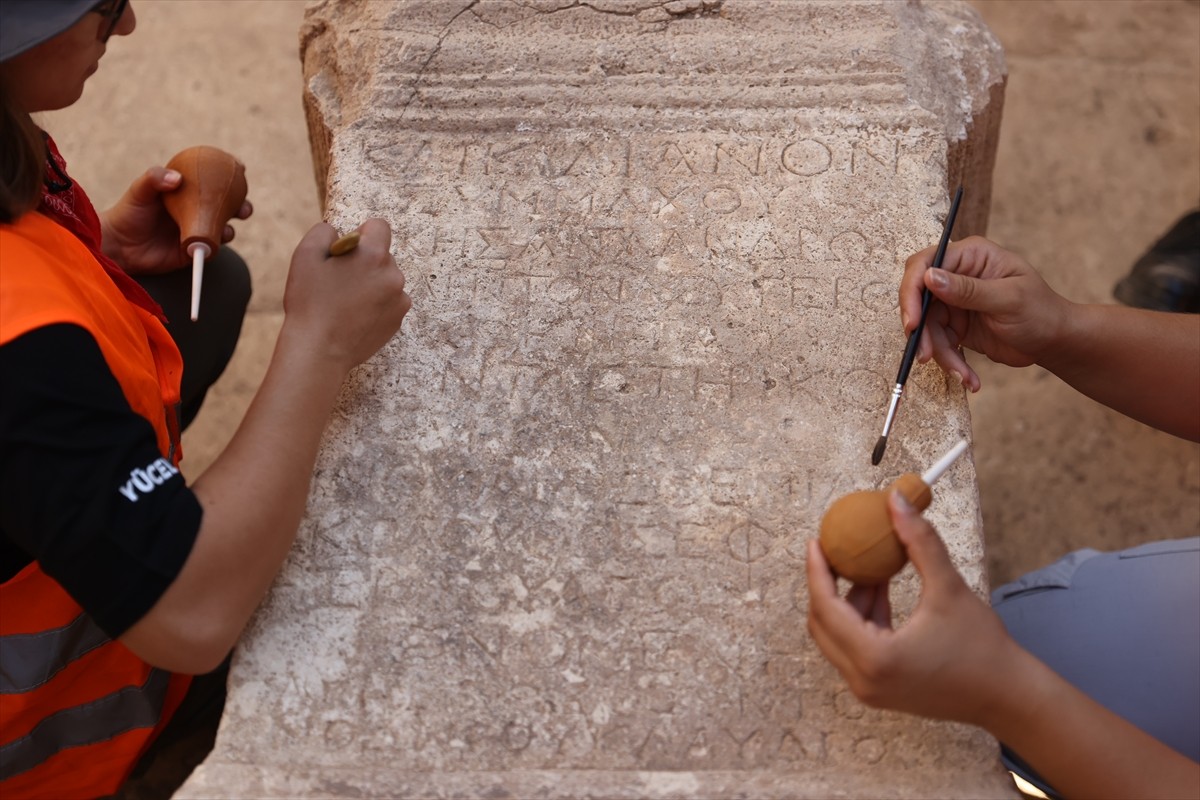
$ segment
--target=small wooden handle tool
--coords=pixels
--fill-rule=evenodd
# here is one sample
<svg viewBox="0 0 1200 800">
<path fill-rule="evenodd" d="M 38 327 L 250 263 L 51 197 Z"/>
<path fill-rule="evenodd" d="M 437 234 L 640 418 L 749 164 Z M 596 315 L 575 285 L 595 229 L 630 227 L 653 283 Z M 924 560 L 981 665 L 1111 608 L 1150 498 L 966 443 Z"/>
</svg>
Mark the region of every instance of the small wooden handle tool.
<svg viewBox="0 0 1200 800">
<path fill-rule="evenodd" d="M 358 245 L 361 238 L 360 232 L 356 230 L 341 237 L 332 243 L 329 249 L 329 255 L 334 257 L 346 254 L 354 250 Z"/>
</svg>

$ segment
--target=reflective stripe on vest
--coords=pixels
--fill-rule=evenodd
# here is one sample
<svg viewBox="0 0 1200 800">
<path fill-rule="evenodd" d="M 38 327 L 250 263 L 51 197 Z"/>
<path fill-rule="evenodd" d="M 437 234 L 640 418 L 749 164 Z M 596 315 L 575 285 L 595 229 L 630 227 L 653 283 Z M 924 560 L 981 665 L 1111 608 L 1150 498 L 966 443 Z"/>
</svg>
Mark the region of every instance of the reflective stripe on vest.
<svg viewBox="0 0 1200 800">
<path fill-rule="evenodd" d="M 164 700 L 171 677 L 169 672 L 153 668 L 143 685 L 126 687 L 89 704 L 71 707 L 45 718 L 28 735 L 0 747 L 0 781 L 6 780 L 39 765 L 62 750 L 107 741 L 123 733 L 140 728 L 155 728 L 163 711 Z"/>
<path fill-rule="evenodd" d="M 0 637 L 0 694 L 16 694 L 32 691 L 47 682 L 70 663 L 109 641 L 109 637 L 86 615 L 80 614 L 68 625 L 55 629 L 33 634 L 16 634 Z M 47 654 L 54 654 L 48 660 Z"/>
<path fill-rule="evenodd" d="M 56 581 L 35 562 L 0 586 L 0 799 L 27 798 L 92 798 L 115 793 L 186 694 L 191 678 L 154 669 L 121 644 L 105 635 Z M 158 318 L 128 302 L 92 254 L 73 234 L 34 211 L 10 224 L 0 224 L 0 258 L 4 259 L 0 285 L 0 346 L 36 328 L 58 324 L 78 325 L 95 339 L 130 408 L 153 425 L 160 453 L 178 464 L 176 418 L 182 362 L 178 349 Z"/>
</svg>

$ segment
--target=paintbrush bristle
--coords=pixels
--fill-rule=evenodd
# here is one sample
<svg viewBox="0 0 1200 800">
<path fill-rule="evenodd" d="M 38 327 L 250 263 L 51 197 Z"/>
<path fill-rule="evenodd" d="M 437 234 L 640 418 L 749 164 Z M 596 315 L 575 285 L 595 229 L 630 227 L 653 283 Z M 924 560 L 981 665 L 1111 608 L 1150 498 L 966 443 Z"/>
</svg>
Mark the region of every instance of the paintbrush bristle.
<svg viewBox="0 0 1200 800">
<path fill-rule="evenodd" d="M 872 465 L 878 465 L 881 461 L 887 445 L 887 436 L 880 436 L 873 451 L 871 461 Z"/>
</svg>

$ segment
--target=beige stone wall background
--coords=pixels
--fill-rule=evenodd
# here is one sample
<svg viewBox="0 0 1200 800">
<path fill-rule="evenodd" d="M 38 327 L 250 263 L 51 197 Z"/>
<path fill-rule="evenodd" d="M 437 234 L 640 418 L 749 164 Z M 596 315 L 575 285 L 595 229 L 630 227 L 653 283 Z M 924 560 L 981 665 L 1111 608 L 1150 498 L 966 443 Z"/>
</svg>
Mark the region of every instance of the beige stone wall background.
<svg viewBox="0 0 1200 800">
<path fill-rule="evenodd" d="M 990 237 L 1028 257 L 1057 289 L 1077 301 L 1111 302 L 1111 288 L 1148 244 L 1186 210 L 1200 203 L 1200 4 L 1192 0 L 1086 1 L 980 0 L 974 3 L 1006 48 L 1010 71 L 993 192 Z M 236 246 L 252 265 L 257 287 L 237 355 L 185 439 L 187 474 L 198 475 L 230 438 L 264 371 L 282 315 L 281 300 L 291 248 L 320 214 L 302 108 L 298 34 L 305 5 L 299 0 L 137 0 L 138 30 L 129 38 L 115 39 L 80 103 L 43 119 L 99 208 L 114 201 L 137 172 L 194 143 L 209 143 L 237 153 L 247 164 L 256 215 L 240 226 Z M 1148 429 L 1081 397 L 1038 368 L 1016 371 L 975 360 L 986 385 L 971 401 L 976 463 L 993 586 L 1076 547 L 1116 548 L 1160 537 L 1194 535 L 1200 526 L 1200 447 Z"/>
</svg>

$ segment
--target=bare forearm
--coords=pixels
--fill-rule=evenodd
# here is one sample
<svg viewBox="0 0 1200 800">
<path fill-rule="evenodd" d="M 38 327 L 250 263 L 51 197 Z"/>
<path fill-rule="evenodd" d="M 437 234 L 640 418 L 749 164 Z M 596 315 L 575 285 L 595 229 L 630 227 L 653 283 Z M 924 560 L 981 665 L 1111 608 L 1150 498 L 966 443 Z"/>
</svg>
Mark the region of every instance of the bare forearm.
<svg viewBox="0 0 1200 800">
<path fill-rule="evenodd" d="M 217 545 L 248 559 L 242 603 L 252 611 L 278 570 L 290 546 L 305 507 L 315 456 L 330 412 L 346 372 L 306 357 L 300 346 L 288 346 L 284 332 L 266 377 L 239 429 L 219 459 L 196 482 L 193 488 L 206 512 L 201 536 L 210 525 Z M 218 566 L 228 571 L 229 563 Z M 208 596 L 220 594 L 206 590 Z"/>
<path fill-rule="evenodd" d="M 292 544 L 305 504 L 320 439 L 346 370 L 310 356 L 311 349 L 289 335 L 285 325 L 265 379 L 239 429 L 223 453 L 192 486 L 205 512 L 193 550 L 178 577 L 145 619 L 127 633 L 126 643 L 145 657 L 166 650 L 168 659 L 180 655 L 181 664 L 164 663 L 162 657 L 148 661 L 181 671 L 203 671 L 190 667 L 200 652 L 199 662 L 218 661 L 230 649 L 272 582 Z M 176 641 L 178 632 L 186 632 L 187 641 Z"/>
<path fill-rule="evenodd" d="M 1031 655 L 1014 645 L 1013 663 L 1005 669 L 1006 702 L 997 706 L 981 724 L 996 738 L 1014 750 L 1065 797 L 1094 798 L 1118 797 L 1195 798 L 1200 792 L 1200 765 L 1165 745 L 1086 696 Z"/>
<path fill-rule="evenodd" d="M 1081 392 L 1111 408 L 1156 428 L 1193 441 L 1200 441 L 1200 315 L 1175 314 L 1101 305 L 1073 305 L 1062 338 L 1051 355 L 1039 363 Z"/>
</svg>

